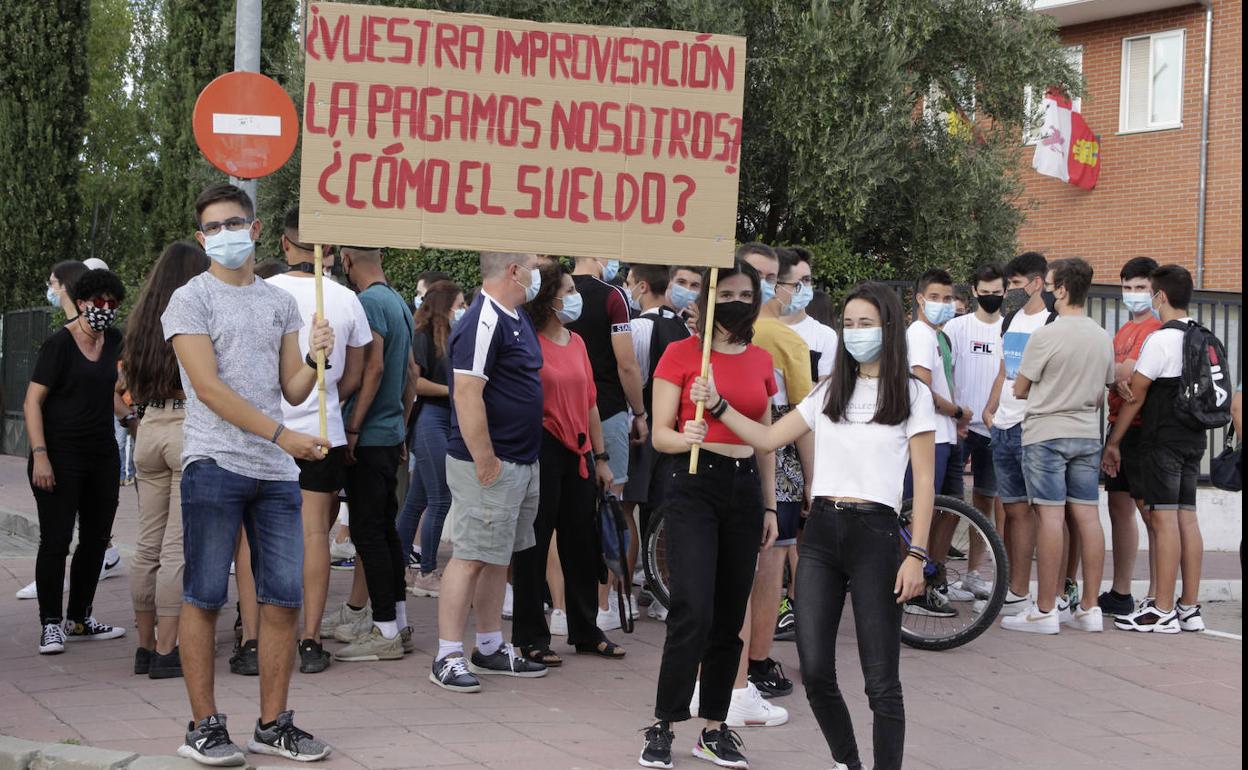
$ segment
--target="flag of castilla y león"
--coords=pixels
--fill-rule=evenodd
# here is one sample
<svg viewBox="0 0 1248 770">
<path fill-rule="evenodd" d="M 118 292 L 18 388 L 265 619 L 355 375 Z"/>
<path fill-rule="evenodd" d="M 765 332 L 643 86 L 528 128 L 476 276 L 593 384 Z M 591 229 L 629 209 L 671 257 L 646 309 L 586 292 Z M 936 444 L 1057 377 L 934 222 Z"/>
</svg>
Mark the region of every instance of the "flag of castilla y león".
<svg viewBox="0 0 1248 770">
<path fill-rule="evenodd" d="M 1073 111 L 1071 99 L 1056 89 L 1050 89 L 1043 100 L 1044 120 L 1040 138 L 1037 143 L 1032 165 L 1038 172 L 1089 190 L 1095 187 L 1099 175 L 1101 164 L 1099 141 L 1082 117 L 1081 113 Z"/>
</svg>

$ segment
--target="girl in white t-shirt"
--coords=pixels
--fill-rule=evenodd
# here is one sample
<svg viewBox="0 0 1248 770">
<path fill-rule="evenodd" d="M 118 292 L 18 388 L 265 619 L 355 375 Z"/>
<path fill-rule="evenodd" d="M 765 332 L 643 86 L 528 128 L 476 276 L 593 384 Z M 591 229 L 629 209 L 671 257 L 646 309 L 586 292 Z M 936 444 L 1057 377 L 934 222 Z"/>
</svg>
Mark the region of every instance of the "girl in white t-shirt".
<svg viewBox="0 0 1248 770">
<path fill-rule="evenodd" d="M 716 391 L 713 378 L 696 380 L 690 397 L 706 400 L 707 409 L 758 452 L 770 452 L 813 431 L 815 439 L 813 505 L 801 546 L 796 582 L 802 600 L 796 640 L 808 698 L 835 760 L 854 770 L 862 766 L 848 710 L 839 688 L 835 670 L 836 634 L 850 583 L 860 659 L 874 719 L 874 765 L 880 769 L 901 768 L 905 726 L 899 670 L 901 620 L 903 603 L 922 592 L 934 493 L 935 418 L 930 391 L 909 374 L 903 310 L 895 294 L 881 283 L 865 282 L 847 296 L 833 374 L 789 414 L 773 425 L 760 424 L 736 412 Z M 911 545 L 903 552 L 897 516 L 906 468 L 912 462 L 915 481 Z M 687 435 L 705 427 L 691 421 L 684 426 Z"/>
</svg>

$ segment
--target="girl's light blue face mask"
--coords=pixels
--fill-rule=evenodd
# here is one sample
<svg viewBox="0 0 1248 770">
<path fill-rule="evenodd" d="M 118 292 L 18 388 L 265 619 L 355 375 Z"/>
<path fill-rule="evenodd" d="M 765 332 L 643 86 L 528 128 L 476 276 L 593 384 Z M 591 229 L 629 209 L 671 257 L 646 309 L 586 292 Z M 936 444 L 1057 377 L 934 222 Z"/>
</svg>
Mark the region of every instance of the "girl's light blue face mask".
<svg viewBox="0 0 1248 770">
<path fill-rule="evenodd" d="M 556 310 L 556 315 L 560 322 L 565 324 L 572 323 L 579 319 L 583 308 L 583 297 L 578 292 L 564 296 L 562 299 L 562 309 Z"/>
<path fill-rule="evenodd" d="M 868 327 L 864 328 L 849 328 L 843 329 L 842 338 L 847 351 L 858 363 L 870 363 L 878 359 L 882 351 L 882 327 Z"/>
<path fill-rule="evenodd" d="M 49 286 L 46 293 L 46 298 L 50 306 L 54 308 L 60 308 L 60 296 L 53 288 Z"/>
<path fill-rule="evenodd" d="M 682 311 L 697 301 L 698 293 L 687 287 L 677 284 L 672 284 L 670 291 L 670 300 L 674 309 Z"/>
<path fill-rule="evenodd" d="M 461 307 L 454 310 L 452 314 L 452 323 L 456 324 L 461 321 L 466 313 L 467 309 L 466 307 Z"/>
</svg>

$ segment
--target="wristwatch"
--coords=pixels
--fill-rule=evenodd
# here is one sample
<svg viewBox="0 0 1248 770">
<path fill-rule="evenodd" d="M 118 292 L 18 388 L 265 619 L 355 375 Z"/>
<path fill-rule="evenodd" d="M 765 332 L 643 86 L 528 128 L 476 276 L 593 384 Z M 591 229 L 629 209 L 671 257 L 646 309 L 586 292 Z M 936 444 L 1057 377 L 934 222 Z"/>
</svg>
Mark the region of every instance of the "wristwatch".
<svg viewBox="0 0 1248 770">
<path fill-rule="evenodd" d="M 603 461 L 610 462 L 610 456 L 608 452 L 604 451 L 604 452 L 594 454 L 594 461 Z"/>
<path fill-rule="evenodd" d="M 959 405 L 953 416 L 954 416 L 955 420 L 961 421 L 965 413 L 963 408 Z"/>
</svg>

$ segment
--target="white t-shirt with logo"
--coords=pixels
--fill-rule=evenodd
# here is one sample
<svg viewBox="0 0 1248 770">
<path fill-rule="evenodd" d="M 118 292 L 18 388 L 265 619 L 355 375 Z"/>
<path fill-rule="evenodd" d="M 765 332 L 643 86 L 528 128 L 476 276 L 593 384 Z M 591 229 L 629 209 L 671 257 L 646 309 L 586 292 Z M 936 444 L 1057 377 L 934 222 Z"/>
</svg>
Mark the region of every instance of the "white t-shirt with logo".
<svg viewBox="0 0 1248 770">
<path fill-rule="evenodd" d="M 998 364 L 1004 362 L 1006 378 L 1001 391 L 998 409 L 994 416 L 993 427 L 1005 430 L 1015 427 L 1022 422 L 1026 408 L 1026 401 L 1015 398 L 1013 394 L 1013 385 L 1023 358 L 1023 353 L 1032 333 L 1045 325 L 1050 315 L 1048 308 L 1042 308 L 1038 313 L 1030 315 L 1023 310 L 1015 314 L 1008 329 L 1002 337 L 996 357 Z"/>
<path fill-rule="evenodd" d="M 335 344 L 326 362 L 330 365 L 325 371 L 328 438 L 333 446 L 343 446 L 347 443 L 338 394 L 338 385 L 344 372 L 347 347 L 363 347 L 372 341 L 372 333 L 361 303 L 355 293 L 334 281 L 324 280 L 323 287 L 325 317 L 333 328 Z M 303 324 L 299 334 L 301 356 L 309 353 L 309 338 L 312 317 L 315 313 L 315 282 L 312 277 L 305 277 L 280 274 L 267 279 L 267 282 L 288 292 L 295 298 Z M 288 429 L 312 435 L 319 435 L 318 395 L 315 388 L 301 405 L 292 405 L 282 399 L 283 422 Z"/>
<path fill-rule="evenodd" d="M 875 378 L 859 378 L 841 421 L 834 423 L 824 413 L 829 382 L 819 385 L 796 408 L 813 432 L 815 439 L 814 474 L 811 494 L 816 497 L 857 498 L 896 508 L 901 504 L 904 477 L 910 461 L 909 441 L 914 435 L 936 430 L 936 416 L 930 390 L 919 380 L 910 379 L 910 417 L 898 425 L 884 425 L 872 421 L 877 409 L 879 380 Z"/>
<path fill-rule="evenodd" d="M 1146 338 L 1135 365 L 1135 371 L 1154 381 L 1163 378 L 1173 378 L 1182 376 L 1184 330 L 1160 328 Z M 1185 324 L 1193 320 L 1189 316 L 1178 320 Z"/>
<path fill-rule="evenodd" d="M 983 323 L 973 312 L 951 319 L 943 328 L 951 342 L 955 375 L 954 390 L 954 402 L 971 410 L 972 418 L 969 427 L 971 431 L 986 437 L 990 435 L 982 420 L 982 414 L 990 397 L 992 388 L 999 371 L 999 360 L 997 352 L 1001 344 L 1001 317 L 992 323 Z"/>
<path fill-rule="evenodd" d="M 807 315 L 799 322 L 789 326 L 805 341 L 811 352 L 814 362 L 816 381 L 821 380 L 831 375 L 835 360 L 838 344 L 838 336 L 835 330 Z"/>
<path fill-rule="evenodd" d="M 912 323 L 907 331 L 908 360 L 910 367 L 920 366 L 929 370 L 931 374 L 931 391 L 949 401 L 953 401 L 952 390 L 939 348 L 937 330 L 921 320 Z M 949 444 L 957 442 L 957 427 L 954 418 L 936 413 L 932 404 L 936 422 L 936 436 L 935 440 L 937 444 Z"/>
</svg>

